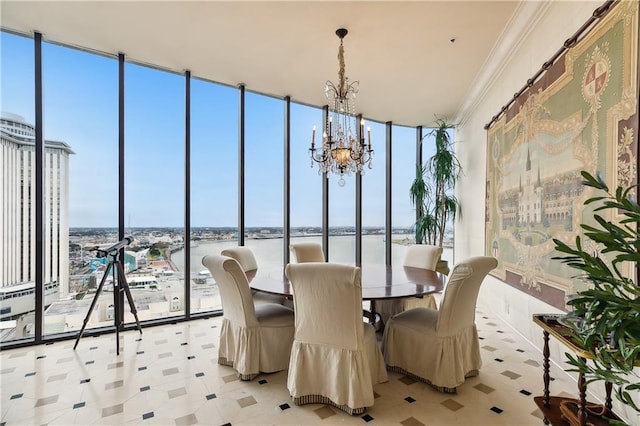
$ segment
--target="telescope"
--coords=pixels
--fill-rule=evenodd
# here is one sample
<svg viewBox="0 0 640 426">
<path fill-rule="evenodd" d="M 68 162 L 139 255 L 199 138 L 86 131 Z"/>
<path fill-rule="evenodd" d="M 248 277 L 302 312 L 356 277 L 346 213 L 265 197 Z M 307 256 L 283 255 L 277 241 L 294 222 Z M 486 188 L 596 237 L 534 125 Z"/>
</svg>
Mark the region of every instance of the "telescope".
<svg viewBox="0 0 640 426">
<path fill-rule="evenodd" d="M 88 322 L 92 312 L 97 302 L 104 285 L 110 273 L 113 281 L 113 304 L 115 316 L 114 323 L 116 334 L 116 354 L 119 355 L 119 332 L 124 323 L 124 315 L 122 309 L 125 294 L 129 303 L 131 312 L 134 316 L 139 331 L 142 332 L 134 301 L 126 280 L 124 268 L 118 251 L 128 245 L 133 241 L 133 237 L 129 236 L 106 249 L 101 249 L 95 248 L 97 257 L 105 257 L 109 256 L 109 262 L 99 284 L 80 331 L 76 339 L 73 349 L 75 350 Z"/>
<path fill-rule="evenodd" d="M 133 237 L 127 236 L 122 240 L 116 243 L 110 247 L 106 249 L 97 249 L 97 254 L 96 252 L 97 257 L 106 257 L 110 255 L 115 256 L 120 249 L 128 245 L 133 241 Z"/>
</svg>

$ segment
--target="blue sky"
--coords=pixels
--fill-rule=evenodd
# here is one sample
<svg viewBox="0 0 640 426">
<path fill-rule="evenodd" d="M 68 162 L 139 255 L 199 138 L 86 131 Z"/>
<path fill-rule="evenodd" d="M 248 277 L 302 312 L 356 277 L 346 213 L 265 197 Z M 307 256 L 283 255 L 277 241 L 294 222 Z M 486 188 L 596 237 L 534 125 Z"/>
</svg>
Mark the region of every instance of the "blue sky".
<svg viewBox="0 0 640 426">
<path fill-rule="evenodd" d="M 66 142 L 75 153 L 69 160 L 69 227 L 117 227 L 118 89 L 118 59 L 79 51 L 45 42 L 43 46 L 44 138 Z M 184 226 L 185 136 L 185 76 L 130 63 L 125 66 L 125 193 L 126 226 Z M 238 128 L 239 90 L 199 79 L 192 75 L 191 90 L 191 226 L 237 226 Z M 252 93 L 247 86 L 245 145 L 246 158 L 246 226 L 280 227 L 283 221 L 283 144 L 284 104 L 283 100 Z M 311 169 L 308 150 L 313 126 L 321 127 L 321 110 L 292 102 L 291 118 L 291 226 L 321 226 L 321 178 L 316 165 Z M 24 117 L 28 123 L 34 124 L 34 89 L 33 40 L 4 32 L 0 35 L 1 63 L 1 109 Z M 408 190 L 415 171 L 415 129 L 393 126 L 393 226 L 412 226 L 415 213 L 409 202 Z M 383 226 L 385 218 L 385 125 L 369 121 L 375 153 L 372 170 L 367 170 L 363 178 L 363 226 Z M 355 222 L 355 180 L 352 174 L 344 187 L 338 187 L 336 176 L 330 176 L 330 226 L 353 226 Z M 319 82 L 318 91 L 323 90 L 324 82 Z"/>
</svg>

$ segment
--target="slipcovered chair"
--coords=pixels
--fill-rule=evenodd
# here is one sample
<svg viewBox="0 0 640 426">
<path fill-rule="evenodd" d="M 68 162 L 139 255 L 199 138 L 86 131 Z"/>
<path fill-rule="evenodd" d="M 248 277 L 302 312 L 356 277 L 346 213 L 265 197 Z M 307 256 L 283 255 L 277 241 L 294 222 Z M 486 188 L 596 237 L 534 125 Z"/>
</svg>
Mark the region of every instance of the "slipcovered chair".
<svg viewBox="0 0 640 426">
<path fill-rule="evenodd" d="M 296 315 L 295 324 L 295 335 L 288 372 L 287 386 L 296 405 L 316 403 L 332 405 L 353 415 L 362 413 L 374 403 L 373 385 L 387 381 L 386 367 L 372 326 L 362 321 L 362 293 L 360 267 L 327 263 L 288 264 L 285 272 L 292 285 Z"/>
<path fill-rule="evenodd" d="M 294 315 L 292 310 L 279 304 L 265 304 L 254 306 L 246 276 L 238 262 L 232 258 L 220 255 L 208 255 L 203 258 L 202 263 L 207 267 L 218 286 L 221 297 L 223 312 L 222 326 L 220 332 L 218 355 L 218 364 L 234 367 L 241 380 L 251 380 L 261 372 L 268 373 L 284 370 L 288 368 L 290 352 L 294 334 Z"/>
<path fill-rule="evenodd" d="M 475 307 L 480 286 L 487 274 L 497 266 L 497 260 L 492 257 L 479 256 L 470 258 L 456 265 L 450 273 L 439 311 L 427 308 L 416 308 L 400 313 L 389 319 L 383 335 L 383 351 L 386 363 L 390 370 L 402 373 L 431 385 L 440 391 L 454 393 L 467 377 L 476 376 L 482 364 L 477 331 L 475 323 Z"/>
<path fill-rule="evenodd" d="M 317 243 L 294 243 L 290 245 L 290 250 L 294 257 L 296 263 L 315 262 L 325 262 L 325 256 L 321 244 Z"/>
<path fill-rule="evenodd" d="M 386 324 L 389 318 L 401 312 L 418 307 L 437 309 L 437 305 L 434 296 L 431 294 L 420 297 L 411 297 L 376 301 L 375 305 L 376 311 L 379 314 L 383 324 Z M 442 247 L 423 244 L 415 244 L 407 247 L 403 262 L 403 266 L 432 270 L 434 271 L 443 251 Z"/>
<path fill-rule="evenodd" d="M 240 265 L 244 272 L 252 271 L 258 269 L 257 261 L 253 252 L 249 247 L 243 246 L 237 246 L 239 247 L 228 248 L 221 251 L 221 255 L 230 257 L 235 259 Z"/>
<path fill-rule="evenodd" d="M 236 247 L 221 250 L 221 255 L 230 257 L 234 259 L 238 262 L 245 273 L 257 270 L 258 266 L 257 261 L 253 252 L 249 247 L 243 246 Z M 268 303 L 278 303 L 287 306 L 291 304 L 285 297 L 256 291 L 252 291 L 253 299 L 255 304 Z"/>
</svg>

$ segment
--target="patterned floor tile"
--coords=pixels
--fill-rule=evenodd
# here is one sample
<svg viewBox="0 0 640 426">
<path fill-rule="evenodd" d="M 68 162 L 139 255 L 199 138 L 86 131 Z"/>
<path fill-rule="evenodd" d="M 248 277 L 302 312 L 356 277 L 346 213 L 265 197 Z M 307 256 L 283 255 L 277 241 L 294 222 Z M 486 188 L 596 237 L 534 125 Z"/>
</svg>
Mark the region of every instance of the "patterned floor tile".
<svg viewBox="0 0 640 426">
<path fill-rule="evenodd" d="M 449 409 L 449 410 L 456 411 L 464 407 L 465 406 L 452 399 L 448 399 L 442 402 L 441 401 L 441 405 Z"/>
<path fill-rule="evenodd" d="M 336 411 L 332 408 L 328 406 L 323 406 L 313 411 L 323 420 L 329 417 L 336 415 Z"/>
<path fill-rule="evenodd" d="M 375 386 L 375 403 L 364 415 L 352 416 L 334 407 L 317 404 L 298 406 L 292 403 L 286 386 L 287 372 L 262 374 L 252 381 L 240 381 L 231 367 L 217 364 L 217 344 L 221 321 L 220 317 L 143 329 L 142 337 L 137 330 L 120 332 L 120 355 L 115 354 L 115 336 L 107 334 L 84 340 L 74 352 L 72 341 L 61 341 L 45 345 L 0 351 L 2 390 L 2 423 L 7 426 L 15 424 L 108 424 L 213 425 L 234 424 L 323 425 L 401 424 L 407 426 L 464 424 L 485 425 L 541 425 L 541 415 L 532 398 L 542 392 L 542 373 L 537 349 L 510 331 L 507 324 L 478 309 L 478 331 L 484 337 L 482 353 L 484 364 L 478 377 L 469 378 L 454 395 L 440 393 L 428 385 L 397 373 L 389 372 L 389 382 Z M 552 395 L 576 396 L 576 383 L 557 367 L 552 366 Z M 505 335 L 496 334 L 497 329 L 505 331 Z M 487 325 L 482 316 L 495 325 Z M 473 422 L 466 421 L 471 414 Z"/>
</svg>

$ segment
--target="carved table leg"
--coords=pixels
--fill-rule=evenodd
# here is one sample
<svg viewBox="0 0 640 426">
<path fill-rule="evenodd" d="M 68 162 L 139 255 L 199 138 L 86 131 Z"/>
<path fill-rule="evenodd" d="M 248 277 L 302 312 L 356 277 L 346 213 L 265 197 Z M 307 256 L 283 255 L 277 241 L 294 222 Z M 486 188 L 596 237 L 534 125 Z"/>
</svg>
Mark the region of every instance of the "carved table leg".
<svg viewBox="0 0 640 426">
<path fill-rule="evenodd" d="M 549 389 L 550 377 L 550 365 L 549 358 L 550 354 L 549 345 L 549 333 L 545 330 L 543 330 L 544 345 L 543 350 L 543 367 L 544 397 L 543 402 L 545 407 L 550 407 L 550 393 Z M 549 420 L 545 416 L 543 421 L 546 426 L 550 424 Z"/>
<path fill-rule="evenodd" d="M 612 388 L 612 383 L 607 381 L 606 383 L 605 381 L 606 398 L 605 402 L 606 412 L 607 415 L 611 413 L 612 411 L 612 400 L 611 396 Z"/>
<path fill-rule="evenodd" d="M 583 372 L 579 373 L 578 382 L 579 396 L 578 417 L 580 426 L 586 426 L 587 415 L 586 404 L 586 385 Z"/>
<path fill-rule="evenodd" d="M 544 358 L 543 361 L 543 365 L 544 395 L 544 403 L 545 407 L 549 407 L 550 403 L 550 393 L 549 389 L 550 377 L 550 365 L 549 358 L 550 354 L 549 345 L 549 334 L 546 330 L 543 333 L 544 341 L 543 354 Z"/>
</svg>

